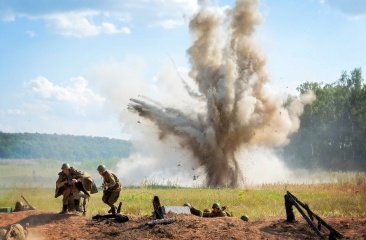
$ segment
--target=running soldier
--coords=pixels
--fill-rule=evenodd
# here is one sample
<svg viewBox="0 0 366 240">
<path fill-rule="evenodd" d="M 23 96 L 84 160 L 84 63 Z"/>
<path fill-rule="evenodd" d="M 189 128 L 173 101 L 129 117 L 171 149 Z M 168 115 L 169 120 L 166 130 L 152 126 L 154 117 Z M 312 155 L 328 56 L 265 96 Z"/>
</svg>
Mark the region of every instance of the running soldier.
<svg viewBox="0 0 366 240">
<path fill-rule="evenodd" d="M 104 190 L 103 189 L 103 194 L 102 201 L 109 206 L 110 206 L 110 210 L 108 212 L 112 213 L 114 216 L 117 212 L 117 207 L 113 204 L 118 200 L 122 186 L 121 182 L 116 175 L 112 172 L 107 170 L 105 166 L 100 164 L 97 168 L 97 170 L 102 177 L 103 177 L 103 181 L 102 186 Z"/>
</svg>

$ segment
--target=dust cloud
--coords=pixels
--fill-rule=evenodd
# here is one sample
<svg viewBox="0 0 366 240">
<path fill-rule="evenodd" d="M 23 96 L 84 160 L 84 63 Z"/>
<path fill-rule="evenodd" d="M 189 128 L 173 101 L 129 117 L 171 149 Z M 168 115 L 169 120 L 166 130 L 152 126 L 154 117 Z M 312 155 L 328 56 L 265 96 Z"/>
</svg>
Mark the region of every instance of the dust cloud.
<svg viewBox="0 0 366 240">
<path fill-rule="evenodd" d="M 198 12 L 192 19 L 189 25 L 193 40 L 193 44 L 187 51 L 191 67 L 188 74 L 195 84 L 193 88 L 183 80 L 187 96 L 197 103 L 185 108 L 169 107 L 170 101 L 160 102 L 143 97 L 131 98 L 128 106 L 129 110 L 150 121 L 162 142 L 171 141 L 172 137 L 178 142 L 180 147 L 191 154 L 195 168 L 203 169 L 205 176 L 205 186 L 220 186 L 237 187 L 246 181 L 245 174 L 249 174 L 246 168 L 251 169 L 248 165 L 248 153 L 255 149 L 270 149 L 286 145 L 289 141 L 289 136 L 298 130 L 300 122 L 298 117 L 302 114 L 304 105 L 314 100 L 314 96 L 310 93 L 293 100 L 289 107 L 283 108 L 283 99 L 269 91 L 266 84 L 271 80 L 265 68 L 266 59 L 254 39 L 255 28 L 261 23 L 262 19 L 257 9 L 259 1 L 255 0 L 237 0 L 233 9 L 228 9 L 222 14 L 217 14 L 214 7 L 208 5 L 202 6 Z"/>
</svg>

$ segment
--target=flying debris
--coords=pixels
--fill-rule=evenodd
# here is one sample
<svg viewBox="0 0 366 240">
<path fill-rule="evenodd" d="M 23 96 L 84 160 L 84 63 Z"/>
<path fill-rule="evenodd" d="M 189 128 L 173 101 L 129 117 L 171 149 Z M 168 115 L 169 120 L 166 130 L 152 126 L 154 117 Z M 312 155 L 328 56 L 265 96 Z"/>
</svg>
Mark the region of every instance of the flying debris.
<svg viewBox="0 0 366 240">
<path fill-rule="evenodd" d="M 194 39 L 193 44 L 187 51 L 191 67 L 189 76 L 197 85 L 197 94 L 193 94 L 192 89 L 185 87 L 189 97 L 200 104 L 189 106 L 191 113 L 178 108 L 168 107 L 149 98 L 131 98 L 128 106 L 129 110 L 153 122 L 159 130 L 159 140 L 163 140 L 169 135 L 175 136 L 184 148 L 190 150 L 197 163 L 206 174 L 206 186 L 226 186 L 235 187 L 244 182 L 243 174 L 240 163 L 241 159 L 237 159 L 237 155 L 242 148 L 247 148 L 251 146 L 258 146 L 270 148 L 282 146 L 288 143 L 288 136 L 297 131 L 304 104 L 296 99 L 285 110 L 281 100 L 265 87 L 270 78 L 265 68 L 266 60 L 255 42 L 254 34 L 256 26 L 261 23 L 262 19 L 257 9 L 258 0 L 237 0 L 233 9 L 220 15 L 211 7 L 206 5 L 202 7 L 189 23 L 190 30 Z"/>
</svg>

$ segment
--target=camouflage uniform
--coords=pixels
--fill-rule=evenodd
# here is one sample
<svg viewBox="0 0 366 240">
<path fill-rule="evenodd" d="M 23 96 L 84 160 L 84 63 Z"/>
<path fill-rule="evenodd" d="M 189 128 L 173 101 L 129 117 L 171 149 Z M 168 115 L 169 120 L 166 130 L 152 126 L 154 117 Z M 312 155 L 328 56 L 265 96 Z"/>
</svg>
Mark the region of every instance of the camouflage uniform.
<svg viewBox="0 0 366 240">
<path fill-rule="evenodd" d="M 62 171 L 58 174 L 59 176 L 56 182 L 55 198 L 59 197 L 59 196 L 63 195 L 63 206 L 67 206 L 70 198 L 74 200 L 78 211 L 80 211 L 80 195 L 79 193 L 80 191 L 89 196 L 91 195 L 85 191 L 90 191 L 92 194 L 97 192 L 97 189 L 93 180 L 90 174 L 85 171 L 76 169 L 70 166 L 68 175 Z M 76 183 L 72 183 L 72 179 L 76 179 L 77 181 Z M 65 184 L 65 179 L 69 181 Z"/>
<path fill-rule="evenodd" d="M 0 234 L 1 240 L 24 240 L 27 238 L 27 234 L 28 234 L 27 230 L 23 228 L 20 224 L 15 224 L 11 225 L 8 231 L 4 229 L 0 230 Z"/>
<path fill-rule="evenodd" d="M 122 186 L 121 182 L 118 178 L 113 172 L 106 170 L 100 174 L 103 178 L 103 186 L 106 188 L 103 192 L 103 194 L 102 201 L 106 204 L 111 207 L 111 211 L 114 215 L 116 212 L 116 208 L 113 204 L 118 200 Z"/>
<path fill-rule="evenodd" d="M 213 211 L 209 212 L 204 212 L 202 216 L 203 217 L 224 217 L 228 216 L 226 212 L 227 211 L 224 211 L 220 209 L 218 212 Z"/>
</svg>

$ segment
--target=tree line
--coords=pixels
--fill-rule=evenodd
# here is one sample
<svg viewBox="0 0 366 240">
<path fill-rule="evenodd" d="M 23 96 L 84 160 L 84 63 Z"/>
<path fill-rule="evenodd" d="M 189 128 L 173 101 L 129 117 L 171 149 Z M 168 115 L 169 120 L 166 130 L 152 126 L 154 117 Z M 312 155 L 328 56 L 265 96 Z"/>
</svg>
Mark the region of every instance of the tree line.
<svg viewBox="0 0 366 240">
<path fill-rule="evenodd" d="M 282 149 L 284 158 L 289 166 L 294 167 L 303 167 L 311 169 L 320 168 L 330 170 L 353 170 L 362 171 L 366 170 L 366 87 L 363 81 L 361 68 L 356 68 L 348 74 L 345 70 L 339 80 L 331 84 L 327 84 L 312 82 L 306 82 L 300 85 L 297 89 L 301 94 L 311 89 L 316 95 L 316 100 L 310 105 L 305 106 L 304 112 L 300 118 L 301 122 L 299 131 L 290 138 L 290 143 Z"/>
<path fill-rule="evenodd" d="M 62 161 L 71 161 L 82 162 L 83 160 L 104 159 L 123 158 L 129 156 L 132 150 L 132 144 L 128 141 L 116 139 L 112 139 L 103 137 L 79 136 L 51 134 L 29 133 L 8 133 L 0 132 L 0 159 L 50 159 Z"/>
</svg>

